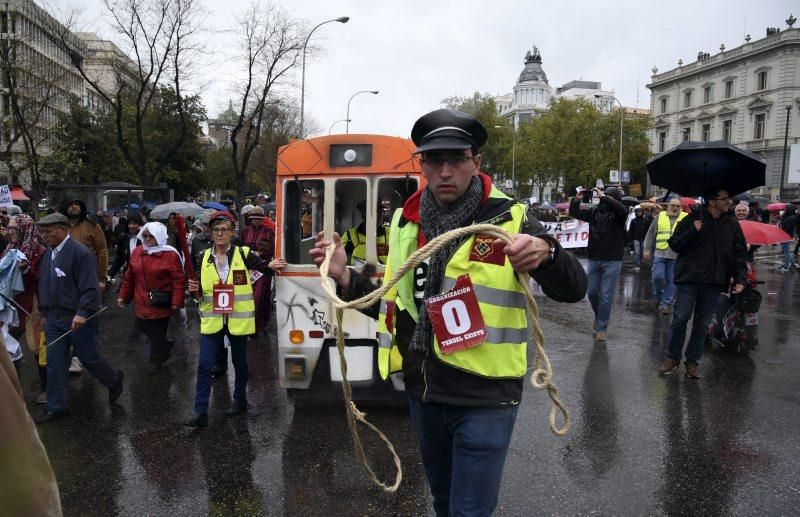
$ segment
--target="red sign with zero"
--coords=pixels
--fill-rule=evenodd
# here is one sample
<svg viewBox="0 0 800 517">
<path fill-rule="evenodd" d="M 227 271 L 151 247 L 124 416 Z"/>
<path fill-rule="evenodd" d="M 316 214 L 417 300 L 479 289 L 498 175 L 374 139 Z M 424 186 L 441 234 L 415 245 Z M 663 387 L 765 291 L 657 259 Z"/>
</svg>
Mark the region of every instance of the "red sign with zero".
<svg viewBox="0 0 800 517">
<path fill-rule="evenodd" d="M 233 312 L 234 292 L 234 286 L 230 284 L 215 284 L 213 288 L 213 314 L 227 314 Z"/>
<path fill-rule="evenodd" d="M 486 340 L 487 334 L 476 295 L 471 281 L 468 275 L 463 275 L 457 279 L 454 287 L 445 293 L 431 297 L 425 302 L 431 323 L 442 353 L 447 354 L 478 345 Z"/>
</svg>

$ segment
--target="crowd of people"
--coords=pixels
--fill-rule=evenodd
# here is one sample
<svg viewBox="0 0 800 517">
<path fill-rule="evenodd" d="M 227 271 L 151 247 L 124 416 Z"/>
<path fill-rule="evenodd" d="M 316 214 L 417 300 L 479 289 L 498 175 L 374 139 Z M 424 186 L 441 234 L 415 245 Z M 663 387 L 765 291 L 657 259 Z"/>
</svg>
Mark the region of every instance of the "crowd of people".
<svg viewBox="0 0 800 517">
<path fill-rule="evenodd" d="M 532 210 L 501 192 L 481 170 L 481 149 L 489 136 L 479 121 L 465 113 L 444 108 L 418 118 L 411 133 L 428 186 L 412 195 L 388 228 L 378 219 L 378 260 L 386 266 L 386 280 L 429 240 L 484 220 L 513 234 L 510 244 L 481 235 L 449 242 L 363 313 L 376 320 L 379 335 L 378 370 L 383 378 L 402 371 L 414 429 L 437 515 L 493 513 L 528 368 L 529 317 L 519 274 L 529 274 L 552 300 L 573 304 L 588 296 L 593 314 L 593 338 L 599 343 L 607 340 L 616 288 L 627 248 L 635 254 L 637 272 L 652 259 L 653 305 L 661 314 L 673 314 L 665 360 L 658 370 L 664 376 L 676 370 L 684 358 L 687 378 L 698 379 L 707 321 L 720 292 L 729 288 L 736 294 L 745 288 L 749 251 L 738 220 L 764 217 L 793 236 L 798 222 L 793 206 L 778 216 L 747 205 L 731 206 L 731 193 L 720 187 L 708 188 L 703 203 L 688 211 L 677 196 L 630 210 L 619 188 L 593 188 L 590 204 L 582 191 L 569 202 L 568 216 L 589 224 L 587 269 L 546 230 Z M 67 200 L 60 209 L 34 222 L 30 216 L 0 209 L 4 230 L 0 244 L 0 318 L 8 352 L 19 376 L 23 339 L 37 362 L 42 390 L 36 400 L 47 408 L 34 419 L 40 425 L 69 415 L 67 373 L 88 370 L 107 390 L 112 405 L 125 389 L 125 373 L 103 357 L 98 343 L 98 315 L 104 310 L 103 293 L 114 291 L 119 308 L 133 303 L 133 332 L 150 342 L 148 375 L 165 375 L 173 344 L 167 336 L 168 323 L 184 307 L 188 294 L 198 304 L 200 339 L 193 415 L 183 423 L 192 428 L 207 426 L 212 378 L 226 373 L 230 348 L 235 376 L 233 402 L 225 414 L 233 416 L 248 411 L 246 340 L 265 331 L 270 318 L 272 273 L 287 265 L 274 257 L 276 223 L 261 203 L 243 207 L 240 214 L 225 210 L 202 212 L 190 223 L 191 233 L 183 236 L 175 213 L 165 223 L 148 220 L 145 212 L 89 216 L 81 200 Z M 343 299 L 355 299 L 374 291 L 377 286 L 351 266 L 363 261 L 367 228 L 363 223 L 341 235 L 319 233 L 309 255 L 319 266 L 331 244 L 335 247 L 328 271 Z M 459 303 L 458 328 L 480 321 L 477 340 L 451 347 L 453 331 L 442 314 L 441 293 L 448 290 Z M 784 271 L 797 268 L 790 245 L 783 243 Z M 304 216 L 297 231 L 312 238 L 310 219 Z M 694 324 L 687 343 L 687 325 L 694 316 Z M 115 248 L 113 264 L 109 267 L 110 248 Z M 364 218 L 366 204 L 356 206 Z"/>
<path fill-rule="evenodd" d="M 120 309 L 133 303 L 132 338 L 141 338 L 149 344 L 148 376 L 162 374 L 174 343 L 166 334 L 171 317 L 181 314 L 187 291 L 197 298 L 201 314 L 201 358 L 198 370 L 196 413 L 208 405 L 209 377 L 223 374 L 228 364 L 223 340 L 230 342 L 237 376 L 234 414 L 247 410 L 244 392 L 247 380 L 243 341 L 265 331 L 270 317 L 272 272 L 286 266 L 282 259 L 274 259 L 275 225 L 262 206 L 246 205 L 239 216 L 230 211 L 205 210 L 189 220 L 191 231 L 181 240 L 174 213 L 165 222 L 147 220 L 146 211 L 121 212 L 118 217 L 101 214 L 90 216 L 83 201 L 72 198 L 34 223 L 33 218 L 14 207 L 0 207 L 0 318 L 5 345 L 18 377 L 22 374 L 21 365 L 26 347 L 37 366 L 40 391 L 35 400 L 46 409 L 33 419 L 41 425 L 69 414 L 67 375 L 83 373 L 84 368 L 109 390 L 109 402 L 114 403 L 124 388 L 124 370 L 113 367 L 102 355 L 99 345 L 98 326 L 106 294 L 113 294 Z M 214 306 L 206 310 L 214 284 L 232 284 L 232 312 L 214 315 Z M 196 282 L 189 274 L 192 269 L 199 274 Z M 113 260 L 109 266 L 109 250 L 113 250 Z M 243 310 L 244 297 L 250 297 Z M 113 223 L 114 232 L 106 231 Z M 195 267 L 186 268 L 187 260 Z"/>
</svg>

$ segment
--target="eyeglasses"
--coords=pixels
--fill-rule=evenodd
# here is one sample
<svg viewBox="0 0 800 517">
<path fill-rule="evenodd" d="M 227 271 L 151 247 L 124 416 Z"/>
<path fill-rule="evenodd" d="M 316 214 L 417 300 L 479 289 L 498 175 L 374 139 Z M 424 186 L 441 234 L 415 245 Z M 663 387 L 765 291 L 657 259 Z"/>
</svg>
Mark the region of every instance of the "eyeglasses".
<svg viewBox="0 0 800 517">
<path fill-rule="evenodd" d="M 152 234 L 142 234 L 142 238 L 144 239 L 155 238 Z"/>
<path fill-rule="evenodd" d="M 216 234 L 225 234 L 233 231 L 228 228 L 222 228 L 216 227 L 218 228 L 213 228 L 211 231 Z"/>
<path fill-rule="evenodd" d="M 713 198 L 710 200 L 716 201 L 720 201 L 726 203 L 732 202 L 730 197 L 720 197 L 718 198 Z"/>
<path fill-rule="evenodd" d="M 441 169 L 445 162 L 452 168 L 458 168 L 464 166 L 469 161 L 473 160 L 476 157 L 470 156 L 465 156 L 462 155 L 458 156 L 450 156 L 446 157 L 436 156 L 421 159 L 421 163 L 426 166 L 433 169 Z"/>
</svg>

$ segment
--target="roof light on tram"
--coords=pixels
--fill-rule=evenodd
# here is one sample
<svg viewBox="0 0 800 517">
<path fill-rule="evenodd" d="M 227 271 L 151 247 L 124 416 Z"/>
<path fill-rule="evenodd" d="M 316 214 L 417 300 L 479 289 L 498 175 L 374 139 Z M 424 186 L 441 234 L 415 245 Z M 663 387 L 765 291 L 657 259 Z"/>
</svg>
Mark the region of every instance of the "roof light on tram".
<svg viewBox="0 0 800 517">
<path fill-rule="evenodd" d="M 352 163 L 357 158 L 357 154 L 355 150 L 351 149 L 349 149 L 344 152 L 343 158 L 349 163 Z"/>
</svg>

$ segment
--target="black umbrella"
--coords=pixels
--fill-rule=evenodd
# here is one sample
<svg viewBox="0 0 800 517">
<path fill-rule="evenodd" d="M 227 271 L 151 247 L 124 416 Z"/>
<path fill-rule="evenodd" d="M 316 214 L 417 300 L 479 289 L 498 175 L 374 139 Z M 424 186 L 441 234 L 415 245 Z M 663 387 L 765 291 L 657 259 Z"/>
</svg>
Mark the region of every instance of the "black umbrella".
<svg viewBox="0 0 800 517">
<path fill-rule="evenodd" d="M 796 198 L 798 199 L 794 199 L 786 202 L 795 205 L 800 205 L 800 198 Z"/>
<path fill-rule="evenodd" d="M 623 196 L 621 200 L 623 204 L 630 206 L 634 206 L 639 205 L 641 201 L 636 198 L 632 196 Z"/>
<path fill-rule="evenodd" d="M 769 198 L 757 196 L 753 196 L 754 201 L 752 202 L 758 203 L 761 205 L 765 206 L 773 202 Z"/>
<path fill-rule="evenodd" d="M 754 196 L 749 193 L 745 192 L 732 197 L 732 200 L 735 204 L 743 201 L 748 204 L 756 202 Z"/>
<path fill-rule="evenodd" d="M 766 165 L 764 161 L 753 153 L 741 149 L 724 141 L 714 141 L 704 142 L 684 141 L 679 145 L 652 158 L 646 164 L 651 183 L 686 196 L 701 196 L 708 188 L 721 187 L 733 195 L 764 185 Z"/>
</svg>

